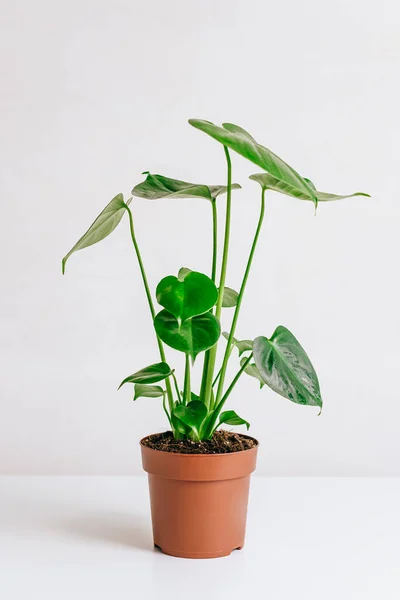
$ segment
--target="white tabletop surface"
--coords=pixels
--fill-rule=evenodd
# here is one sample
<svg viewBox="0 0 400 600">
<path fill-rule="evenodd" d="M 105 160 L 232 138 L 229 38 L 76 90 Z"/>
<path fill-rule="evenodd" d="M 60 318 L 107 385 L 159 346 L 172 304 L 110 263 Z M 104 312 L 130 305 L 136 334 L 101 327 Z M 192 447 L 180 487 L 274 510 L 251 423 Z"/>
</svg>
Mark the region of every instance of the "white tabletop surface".
<svg viewBox="0 0 400 600">
<path fill-rule="evenodd" d="M 277 600 L 400 600 L 400 479 L 253 478 L 246 545 L 242 551 L 234 551 L 230 557 L 210 560 L 192 560 L 169 557 L 154 549 L 152 544 L 146 477 L 0 477 L 0 597 L 4 600 L 115 600 L 223 599 L 243 598 Z"/>
</svg>

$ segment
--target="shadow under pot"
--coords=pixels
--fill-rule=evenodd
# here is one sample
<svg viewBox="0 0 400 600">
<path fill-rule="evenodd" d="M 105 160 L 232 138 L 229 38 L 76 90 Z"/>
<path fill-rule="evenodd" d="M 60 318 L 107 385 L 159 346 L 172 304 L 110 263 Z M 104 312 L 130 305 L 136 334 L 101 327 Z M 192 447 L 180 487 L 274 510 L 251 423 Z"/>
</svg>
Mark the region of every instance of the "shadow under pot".
<svg viewBox="0 0 400 600">
<path fill-rule="evenodd" d="M 184 558 L 215 558 L 229 555 L 234 549 L 240 549 L 244 547 L 250 479 L 251 473 L 255 470 L 258 447 L 258 441 L 254 447 L 243 451 L 221 454 L 182 454 L 156 450 L 143 445 L 145 438 L 141 442 L 141 448 L 143 468 L 148 474 L 154 544 L 166 554 Z"/>
</svg>

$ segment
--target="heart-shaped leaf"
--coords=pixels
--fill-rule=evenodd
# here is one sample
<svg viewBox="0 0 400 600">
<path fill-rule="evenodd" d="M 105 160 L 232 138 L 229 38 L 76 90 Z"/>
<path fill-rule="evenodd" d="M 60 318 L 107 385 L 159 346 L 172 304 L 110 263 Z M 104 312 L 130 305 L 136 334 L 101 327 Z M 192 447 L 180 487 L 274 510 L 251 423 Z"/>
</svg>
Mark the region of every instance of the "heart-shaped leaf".
<svg viewBox="0 0 400 600">
<path fill-rule="evenodd" d="M 199 353 L 212 347 L 217 341 L 220 335 L 220 325 L 218 320 L 210 312 L 194 317 L 183 322 L 179 322 L 176 317 L 166 310 L 162 310 L 156 317 L 154 321 L 156 332 L 160 339 L 172 348 L 190 355 L 194 360 Z"/>
<path fill-rule="evenodd" d="M 265 189 L 273 190 L 292 197 L 310 201 L 310 197 L 302 191 L 274 177 L 268 173 L 261 173 L 249 176 L 251 177 L 249 178 L 257 182 Z M 315 195 L 320 202 L 334 201 L 357 196 L 361 196 L 370 197 L 369 194 L 358 192 L 347 195 L 339 195 L 321 192 L 317 191 L 311 181 L 305 178 L 303 179 L 313 186 Z"/>
<path fill-rule="evenodd" d="M 158 285 L 156 291 L 157 302 L 178 319 L 185 321 L 191 317 L 200 315 L 206 312 L 215 305 L 218 297 L 218 291 L 215 285 L 211 279 L 205 275 L 197 272 L 186 269 L 186 274 L 182 278 L 182 273 L 183 269 L 180 269 L 180 279 L 174 276 L 168 276 L 162 279 Z"/>
<path fill-rule="evenodd" d="M 221 194 L 226 193 L 227 186 L 214 185 L 210 186 L 190 183 L 165 177 L 161 175 L 145 172 L 147 175 L 146 180 L 134 187 L 131 193 L 135 196 L 151 200 L 163 198 L 204 198 L 211 201 L 215 199 Z M 238 184 L 233 184 L 231 189 L 238 189 L 242 187 Z"/>
<path fill-rule="evenodd" d="M 207 409 L 204 403 L 196 400 L 190 402 L 186 405 L 180 404 L 176 405 L 173 412 L 176 417 L 187 426 L 198 431 L 200 429 L 201 425 L 208 414 Z"/>
<path fill-rule="evenodd" d="M 238 340 L 235 338 L 232 339 L 234 345 L 238 350 L 239 356 L 241 356 L 244 352 L 252 350 L 253 342 L 252 340 Z M 227 332 L 223 332 L 222 334 L 225 339 L 227 340 L 229 339 L 229 335 Z"/>
<path fill-rule="evenodd" d="M 159 381 L 163 380 L 170 376 L 173 372 L 167 363 L 161 362 L 149 366 L 129 376 L 123 380 L 118 389 L 126 383 L 131 383 L 148 384 L 155 383 Z"/>
<path fill-rule="evenodd" d="M 282 396 L 298 404 L 322 407 L 322 401 L 318 379 L 315 371 L 306 353 L 292 333 L 283 326 L 279 326 L 275 331 L 270 339 L 262 336 L 256 338 L 253 343 L 253 352 L 256 365 L 262 378 L 269 387 Z"/>
<path fill-rule="evenodd" d="M 238 416 L 236 412 L 232 410 L 228 410 L 230 411 L 225 411 L 220 414 L 219 423 L 219 425 L 223 424 L 234 425 L 242 425 L 242 424 L 246 425 L 247 430 L 249 429 L 250 425 L 247 421 Z"/>
<path fill-rule="evenodd" d="M 257 165 L 275 177 L 307 195 L 308 198 L 317 204 L 317 200 L 312 186 L 306 181 L 291 167 L 273 152 L 256 142 L 252 136 L 244 129 L 236 125 L 225 122 L 221 128 L 208 121 L 194 119 L 190 119 L 189 123 L 196 128 L 206 133 L 218 141 L 225 146 L 233 150 Z"/>
<path fill-rule="evenodd" d="M 160 386 L 156 386 L 136 383 L 134 386 L 134 400 L 140 397 L 154 398 L 163 396 L 165 392 Z"/>
<path fill-rule="evenodd" d="M 257 379 L 260 383 L 260 390 L 265 384 L 265 383 L 255 363 L 250 363 L 245 367 L 244 371 L 246 374 L 252 377 Z M 244 357 L 240 360 L 240 365 L 243 366 L 247 359 L 248 358 Z"/>
<path fill-rule="evenodd" d="M 132 198 L 128 199 L 126 203 L 124 201 L 123 194 L 117 194 L 99 215 L 87 231 L 78 241 L 62 260 L 62 273 L 64 274 L 67 260 L 73 253 L 84 248 L 92 245 L 106 238 L 117 226 L 121 220 Z"/>
<path fill-rule="evenodd" d="M 225 286 L 223 295 L 222 306 L 228 308 L 237 306 L 237 302 L 239 294 L 234 290 L 231 288 Z"/>
</svg>

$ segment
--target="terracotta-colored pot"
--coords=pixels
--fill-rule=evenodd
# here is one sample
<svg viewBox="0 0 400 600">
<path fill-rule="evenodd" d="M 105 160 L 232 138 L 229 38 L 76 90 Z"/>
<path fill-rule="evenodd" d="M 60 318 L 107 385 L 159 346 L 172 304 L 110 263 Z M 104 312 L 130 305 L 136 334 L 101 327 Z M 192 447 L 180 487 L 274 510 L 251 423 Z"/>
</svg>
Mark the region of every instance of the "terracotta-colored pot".
<svg viewBox="0 0 400 600">
<path fill-rule="evenodd" d="M 167 554 L 185 558 L 211 558 L 229 555 L 235 549 L 240 549 L 244 546 L 250 475 L 255 469 L 258 446 L 239 452 L 220 454 L 181 454 L 154 450 L 143 445 L 142 440 L 141 445 L 143 468 L 148 473 L 154 544 Z"/>
</svg>

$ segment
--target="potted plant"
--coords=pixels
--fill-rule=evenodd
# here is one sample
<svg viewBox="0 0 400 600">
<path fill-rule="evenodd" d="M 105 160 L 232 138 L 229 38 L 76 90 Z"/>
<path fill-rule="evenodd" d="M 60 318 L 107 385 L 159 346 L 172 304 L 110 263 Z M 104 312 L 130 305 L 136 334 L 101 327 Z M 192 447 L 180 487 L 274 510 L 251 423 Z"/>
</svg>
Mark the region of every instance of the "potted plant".
<svg viewBox="0 0 400 600">
<path fill-rule="evenodd" d="M 264 218 L 266 192 L 271 190 L 315 204 L 350 197 L 319 192 L 310 180 L 302 177 L 291 167 L 271 151 L 256 142 L 250 134 L 238 126 L 227 123 L 220 127 L 210 122 L 193 119 L 188 122 L 197 129 L 206 133 L 222 145 L 227 163 L 227 185 L 194 184 L 145 172 L 146 179 L 133 188 L 132 196 L 150 200 L 180 198 L 203 198 L 211 204 L 213 239 L 210 274 L 204 274 L 182 267 L 176 274 L 165 276 L 157 286 L 154 295 L 161 309 L 156 309 L 136 236 L 130 198 L 125 201 L 122 193 L 115 196 L 62 261 L 62 272 L 70 255 L 107 237 L 127 214 L 132 241 L 149 307 L 159 355 L 158 362 L 137 371 L 125 378 L 120 385 L 133 384 L 134 398 L 160 398 L 170 430 L 143 438 L 140 443 L 144 470 L 148 471 L 152 514 L 154 542 L 165 553 L 177 556 L 198 558 L 224 556 L 243 546 L 250 475 L 255 468 L 258 442 L 249 436 L 221 429 L 221 425 L 233 426 L 244 425 L 249 429 L 249 422 L 227 407 L 227 401 L 243 373 L 257 378 L 261 388 L 266 385 L 283 397 L 302 405 L 322 408 L 322 399 L 317 375 L 306 353 L 296 338 L 287 328 L 280 326 L 269 336 L 261 335 L 253 340 L 236 338 L 236 329 L 247 282 Z M 260 212 L 239 292 L 225 286 L 229 251 L 232 191 L 241 187 L 232 180 L 230 149 L 257 165 L 263 171 L 249 177 L 260 185 Z M 222 194 L 226 197 L 223 249 L 220 270 L 217 274 L 217 210 Z M 166 346 L 185 355 L 183 380 L 166 357 Z M 239 358 L 236 374 L 231 381 L 226 381 L 227 367 L 236 348 Z M 194 367 L 202 368 L 201 389 L 192 390 L 191 372 Z M 224 308 L 233 308 L 233 315 L 228 332 L 221 335 L 221 322 L 228 318 Z M 224 343 L 222 364 L 216 365 L 218 342 Z M 358 192 L 350 196 L 368 195 Z"/>
</svg>

